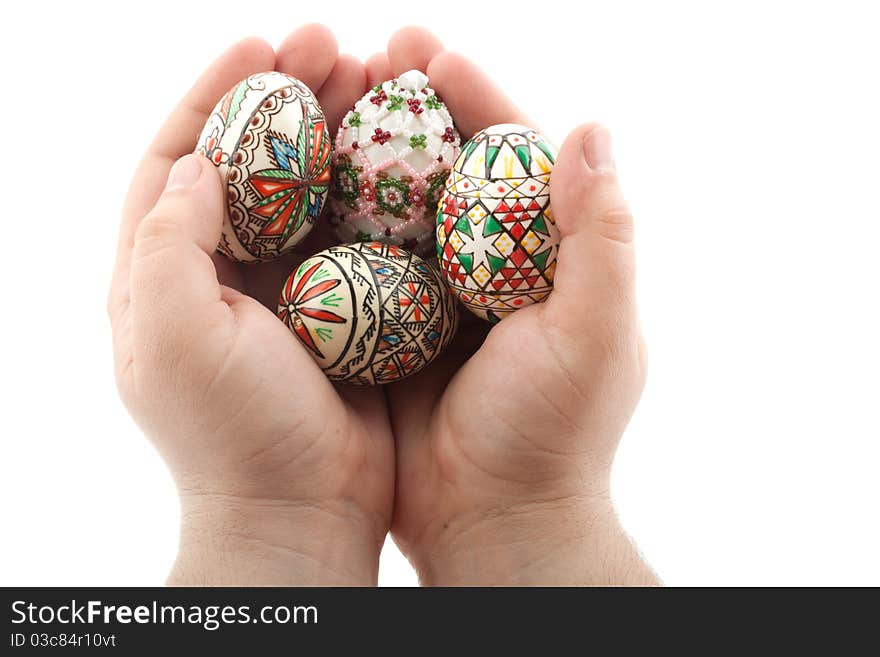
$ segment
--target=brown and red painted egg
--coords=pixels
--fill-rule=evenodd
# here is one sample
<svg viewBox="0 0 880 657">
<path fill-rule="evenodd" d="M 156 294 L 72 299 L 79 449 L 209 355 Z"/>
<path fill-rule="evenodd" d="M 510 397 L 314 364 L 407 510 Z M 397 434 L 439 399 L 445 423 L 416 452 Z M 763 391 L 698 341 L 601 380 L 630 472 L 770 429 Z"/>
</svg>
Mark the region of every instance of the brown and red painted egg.
<svg viewBox="0 0 880 657">
<path fill-rule="evenodd" d="M 457 310 L 455 302 L 437 271 L 419 257 L 394 245 L 367 242 L 329 248 L 309 258 L 290 274 L 281 291 L 277 312 L 279 317 L 297 337 L 331 380 L 361 385 L 373 385 L 394 382 L 421 370 L 433 361 L 450 342 L 457 328 Z"/>
<path fill-rule="evenodd" d="M 449 287 L 468 309 L 479 316 L 494 323 L 518 309 L 545 299 L 552 289 L 560 236 L 550 209 L 550 176 L 558 152 L 537 131 L 516 124 L 500 124 L 481 130 L 464 145 L 446 183 L 437 216 L 436 245 L 441 270 Z"/>
<path fill-rule="evenodd" d="M 228 91 L 212 111 L 200 136 L 196 150 L 212 161 L 218 168 L 226 184 L 227 208 L 219 250 L 235 261 L 258 262 L 273 259 L 291 250 L 308 234 L 321 212 L 329 189 L 331 144 L 323 111 L 311 90 L 294 77 L 278 72 L 253 74 Z"/>
</svg>

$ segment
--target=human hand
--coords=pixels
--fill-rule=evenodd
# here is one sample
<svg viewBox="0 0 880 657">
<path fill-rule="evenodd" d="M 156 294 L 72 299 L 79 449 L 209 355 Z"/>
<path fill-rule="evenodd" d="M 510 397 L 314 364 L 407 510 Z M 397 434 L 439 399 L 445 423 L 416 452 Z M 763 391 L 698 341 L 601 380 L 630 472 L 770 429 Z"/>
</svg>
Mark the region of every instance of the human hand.
<svg viewBox="0 0 880 657">
<path fill-rule="evenodd" d="M 107 306 L 113 327 L 117 384 L 126 406 L 165 459 L 177 483 L 181 500 L 181 538 L 178 558 L 168 581 L 177 584 L 242 584 L 351 585 L 376 583 L 379 553 L 390 522 L 393 488 L 393 443 L 382 389 L 335 388 L 274 314 L 278 291 L 297 259 L 323 248 L 321 231 L 314 230 L 297 254 L 263 265 L 238 265 L 215 253 L 223 218 L 225 193 L 215 167 L 193 154 L 196 138 L 214 104 L 231 85 L 255 72 L 274 69 L 294 75 L 315 91 L 333 128 L 365 89 L 364 66 L 351 56 L 338 56 L 335 38 L 322 26 L 307 26 L 292 33 L 276 53 L 263 40 L 249 39 L 236 44 L 212 64 L 165 123 L 138 168 L 125 203 L 116 268 Z"/>
<path fill-rule="evenodd" d="M 551 178 L 551 202 L 561 237 L 554 290 L 545 303 L 521 309 L 492 328 L 471 316 L 448 352 L 429 369 L 387 390 L 397 450 L 396 494 L 392 534 L 426 584 L 654 584 L 656 579 L 618 524 L 609 496 L 610 469 L 617 445 L 640 396 L 645 376 L 645 353 L 636 315 L 632 218 L 619 189 L 607 131 L 596 125 L 585 125 L 572 132 L 563 144 Z M 533 125 L 471 62 L 444 50 L 432 34 L 410 27 L 393 36 L 386 52 L 367 61 L 369 84 L 413 68 L 426 71 L 432 87 L 445 98 L 464 140 L 480 129 L 499 122 Z"/>
</svg>

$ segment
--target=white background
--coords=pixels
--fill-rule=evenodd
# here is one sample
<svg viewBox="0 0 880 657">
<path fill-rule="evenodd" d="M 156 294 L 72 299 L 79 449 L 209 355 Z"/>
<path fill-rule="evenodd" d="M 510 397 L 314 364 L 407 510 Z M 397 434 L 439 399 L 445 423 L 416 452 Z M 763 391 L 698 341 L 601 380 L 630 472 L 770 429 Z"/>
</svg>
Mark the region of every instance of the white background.
<svg viewBox="0 0 880 657">
<path fill-rule="evenodd" d="M 8 5 L 0 25 L 2 232 L 2 415 L 0 584 L 161 584 L 176 551 L 177 503 L 170 476 L 115 396 L 105 305 L 120 206 L 132 170 L 160 122 L 214 56 L 240 37 L 256 33 L 277 46 L 288 32 L 304 22 L 323 21 L 337 33 L 342 49 L 364 58 L 383 48 L 394 28 L 411 23 L 429 25 L 448 45 L 481 63 L 557 143 L 578 123 L 599 119 L 612 129 L 622 180 L 636 215 L 640 266 L 640 299 L 651 364 L 648 386 L 620 450 L 613 481 L 621 519 L 667 584 L 880 584 L 878 371 L 880 367 L 880 122 L 878 22 L 866 3 L 713 3 L 537 2 L 530 4 L 410 1 L 348 7 L 332 2 L 187 3 L 154 1 L 137 5 L 33 2 Z M 414 584 L 416 578 L 389 541 L 382 560 L 380 584 Z"/>
</svg>

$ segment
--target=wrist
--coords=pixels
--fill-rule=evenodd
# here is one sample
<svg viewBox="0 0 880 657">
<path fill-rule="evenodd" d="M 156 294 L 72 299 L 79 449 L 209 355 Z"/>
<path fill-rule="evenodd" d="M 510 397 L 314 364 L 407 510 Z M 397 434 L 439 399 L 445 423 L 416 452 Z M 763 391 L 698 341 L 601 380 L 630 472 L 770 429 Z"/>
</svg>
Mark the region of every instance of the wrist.
<svg viewBox="0 0 880 657">
<path fill-rule="evenodd" d="M 470 517 L 464 516 L 445 524 L 437 539 L 428 547 L 423 546 L 410 556 L 417 567 L 422 584 L 428 586 L 526 586 L 657 585 L 657 579 L 621 526 L 608 497 L 567 499 L 511 505 L 490 513 L 483 512 Z"/>
<path fill-rule="evenodd" d="M 339 503 L 294 502 L 287 500 L 240 498 L 235 496 L 201 493 L 181 495 L 181 525 L 178 555 L 168 579 L 169 585 L 343 586 L 376 586 L 379 554 L 384 538 L 374 522 L 357 509 Z"/>
</svg>

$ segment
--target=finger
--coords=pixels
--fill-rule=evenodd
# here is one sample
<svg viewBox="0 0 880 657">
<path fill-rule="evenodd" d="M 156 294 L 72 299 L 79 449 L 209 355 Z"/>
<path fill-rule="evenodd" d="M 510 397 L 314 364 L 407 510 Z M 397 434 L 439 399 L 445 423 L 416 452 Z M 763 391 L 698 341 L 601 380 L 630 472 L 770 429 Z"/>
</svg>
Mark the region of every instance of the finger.
<svg viewBox="0 0 880 657">
<path fill-rule="evenodd" d="M 547 302 L 547 312 L 561 323 L 583 328 L 583 322 L 604 318 L 613 321 L 632 317 L 635 308 L 634 295 L 635 261 L 633 242 L 633 219 L 619 186 L 611 150 L 610 135 L 606 129 L 593 123 L 575 129 L 564 142 L 551 175 L 551 207 L 561 238 L 553 290 Z"/>
<path fill-rule="evenodd" d="M 133 208 L 127 208 L 136 218 L 143 217 L 152 207 L 160 193 L 172 164 L 183 155 L 193 151 L 199 134 L 208 116 L 218 101 L 234 84 L 254 73 L 272 69 L 274 62 L 274 52 L 269 44 L 258 38 L 248 38 L 234 45 L 219 57 L 200 78 L 159 130 L 148 150 L 147 156 L 139 169 L 150 176 L 149 193 L 137 194 L 133 200 L 138 201 Z M 137 176 L 130 187 L 134 191 L 140 187 Z"/>
<path fill-rule="evenodd" d="M 328 28 L 319 24 L 309 24 L 297 29 L 286 38 L 278 49 L 275 64 L 277 70 L 295 77 L 307 85 L 316 95 L 329 76 L 337 60 L 338 48 L 336 38 Z"/>
<path fill-rule="evenodd" d="M 468 138 L 476 132 L 492 125 L 503 123 L 515 123 L 537 128 L 490 79 L 480 68 L 459 54 L 446 51 L 438 54 L 429 62 L 426 72 L 429 78 L 431 87 L 438 92 L 446 103 L 463 137 Z"/>
<path fill-rule="evenodd" d="M 248 38 L 234 45 L 219 57 L 199 79 L 173 112 L 159 131 L 134 175 L 123 209 L 116 265 L 108 305 L 111 318 L 117 317 L 128 305 L 129 293 L 129 271 L 134 233 L 141 219 L 153 207 L 163 188 L 170 168 L 176 159 L 194 149 L 198 135 L 210 112 L 223 94 L 237 82 L 256 72 L 273 69 L 275 54 L 270 45 L 259 38 Z"/>
<path fill-rule="evenodd" d="M 367 88 L 375 87 L 383 82 L 393 78 L 390 62 L 386 53 L 376 53 L 369 58 L 365 63 L 365 67 L 367 76 Z"/>
<path fill-rule="evenodd" d="M 364 92 L 366 84 L 366 74 L 364 66 L 357 58 L 351 55 L 341 55 L 337 59 L 330 74 L 321 89 L 320 96 L 321 105 L 325 113 L 331 133 L 335 135 L 345 113 L 349 111 L 360 98 Z"/>
<path fill-rule="evenodd" d="M 131 306 L 135 360 L 148 356 L 146 362 L 167 364 L 181 356 L 182 344 L 196 348 L 206 333 L 221 326 L 229 308 L 222 301 L 221 289 L 211 257 L 219 241 L 223 222 L 225 197 L 221 180 L 214 166 L 200 155 L 189 154 L 180 159 L 171 170 L 166 187 L 155 206 L 141 222 L 135 236 L 131 267 Z"/>
<path fill-rule="evenodd" d="M 389 41 L 387 49 L 392 75 L 397 76 L 414 69 L 419 71 L 426 72 L 429 62 L 444 49 L 438 38 L 425 28 L 414 26 L 402 28 L 393 34 Z"/>
</svg>

